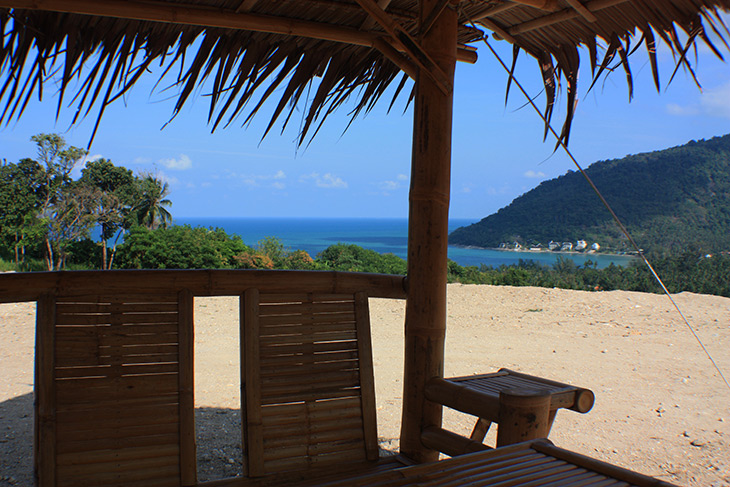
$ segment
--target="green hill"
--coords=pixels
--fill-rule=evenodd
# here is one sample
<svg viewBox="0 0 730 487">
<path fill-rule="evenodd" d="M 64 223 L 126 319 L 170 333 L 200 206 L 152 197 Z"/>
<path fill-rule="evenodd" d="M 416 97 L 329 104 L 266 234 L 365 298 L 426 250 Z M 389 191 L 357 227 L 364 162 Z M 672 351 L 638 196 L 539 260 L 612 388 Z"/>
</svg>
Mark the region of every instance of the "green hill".
<svg viewBox="0 0 730 487">
<path fill-rule="evenodd" d="M 675 252 L 690 249 L 714 252 L 730 249 L 730 134 L 708 140 L 692 141 L 685 145 L 654 152 L 627 156 L 621 159 L 595 162 L 586 171 L 640 246 L 646 250 Z M 603 250 L 629 250 L 626 238 L 622 236 L 612 218 L 579 172 L 570 171 L 565 175 L 545 182 L 514 200 L 511 204 L 477 223 L 455 230 L 449 237 L 450 244 L 496 248 L 503 242 L 542 243 L 544 247 L 551 241 L 575 241 L 581 239 L 599 243 Z"/>
</svg>

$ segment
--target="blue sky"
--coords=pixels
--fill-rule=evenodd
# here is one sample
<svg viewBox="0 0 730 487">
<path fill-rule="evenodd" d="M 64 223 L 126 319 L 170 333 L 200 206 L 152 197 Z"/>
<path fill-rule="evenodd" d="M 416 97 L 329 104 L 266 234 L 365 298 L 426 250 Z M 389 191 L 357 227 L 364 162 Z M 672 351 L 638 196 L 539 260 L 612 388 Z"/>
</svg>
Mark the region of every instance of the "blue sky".
<svg viewBox="0 0 730 487">
<path fill-rule="evenodd" d="M 260 141 L 270 113 L 264 109 L 245 130 L 239 123 L 211 134 L 207 122 L 207 98 L 198 95 L 174 121 L 161 130 L 174 108 L 169 93 L 149 94 L 155 78 L 151 76 L 127 96 L 107 109 L 89 156 L 102 156 L 131 169 L 156 173 L 170 183 L 173 216 L 262 217 L 407 217 L 412 118 L 411 108 L 404 112 L 405 97 L 386 115 L 388 99 L 367 116 L 359 118 L 343 135 L 348 119 L 345 108 L 331 117 L 309 147 L 297 148 L 295 143 L 297 123 L 281 135 L 276 129 Z M 717 60 L 702 46 L 696 67 L 703 90 L 698 90 L 687 73 L 680 70 L 670 86 L 665 87 L 675 64 L 667 50 L 659 51 L 662 92 L 657 94 L 645 54 L 636 52 L 632 64 L 635 98 L 630 104 L 623 71 L 613 73 L 586 94 L 591 75 L 588 69 L 583 73 L 579 91 L 579 104 L 571 137 L 571 149 L 584 167 L 595 161 L 660 149 L 730 133 L 730 65 Z M 480 219 L 494 212 L 544 180 L 556 177 L 574 168 L 562 152 L 552 153 L 554 141 L 542 142 L 542 122 L 514 89 L 506 108 L 503 101 L 507 76 L 486 48 L 480 47 L 477 65 L 458 63 L 455 89 L 451 217 Z M 44 132 L 60 132 L 71 145 L 86 146 L 95 120 L 94 112 L 82 123 L 69 129 L 70 109 L 56 123 L 52 86 L 41 104 L 35 101 L 27 108 L 22 120 L 0 129 L 0 157 L 12 162 L 36 154 L 30 136 Z M 535 60 L 522 54 L 517 74 L 533 95 L 539 93 L 541 83 Z M 512 48 L 504 42 L 491 41 L 509 63 Z M 557 127 L 562 123 L 562 110 L 553 117 Z"/>
</svg>

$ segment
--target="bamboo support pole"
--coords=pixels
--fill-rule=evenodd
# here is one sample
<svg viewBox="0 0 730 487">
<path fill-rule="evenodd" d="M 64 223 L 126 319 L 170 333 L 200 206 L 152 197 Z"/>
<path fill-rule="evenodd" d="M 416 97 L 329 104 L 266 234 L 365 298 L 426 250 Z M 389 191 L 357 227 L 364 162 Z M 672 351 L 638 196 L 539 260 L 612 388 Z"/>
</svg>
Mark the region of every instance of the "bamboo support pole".
<svg viewBox="0 0 730 487">
<path fill-rule="evenodd" d="M 453 93 L 444 94 L 428 76 L 418 75 L 414 107 L 414 125 L 408 237 L 408 293 L 406 309 L 403 410 L 400 444 L 402 453 L 418 462 L 438 460 L 438 452 L 423 446 L 420 433 L 425 427 L 441 427 L 442 407 L 425 399 L 425 383 L 435 377 L 443 377 L 444 346 L 446 315 L 447 249 Z M 422 48 L 430 55 L 453 82 L 456 54 L 457 14 L 452 8 L 446 8 L 434 22 L 432 27 L 420 40 Z M 433 10 L 439 0 L 429 0 L 420 3 L 422 21 Z"/>
<path fill-rule="evenodd" d="M 56 426 L 55 422 L 56 400 L 54 386 L 54 351 L 55 299 L 50 295 L 45 295 L 38 299 L 36 321 L 35 390 L 35 428 L 34 457 L 36 484 L 40 487 L 51 487 L 56 485 Z"/>
<path fill-rule="evenodd" d="M 264 475 L 264 454 L 261 409 L 261 394 L 259 350 L 258 336 L 259 332 L 259 291 L 254 288 L 245 291 L 241 297 L 241 317 L 240 322 L 241 330 L 240 335 L 243 340 L 241 348 L 241 365 L 242 369 L 241 397 L 245 399 L 245 425 L 242 420 L 243 436 L 245 443 L 244 449 L 247 453 L 246 463 L 247 467 L 247 475 L 254 477 Z"/>
<path fill-rule="evenodd" d="M 370 322 L 368 296 L 359 292 L 356 296 L 357 301 L 356 314 L 357 339 L 360 365 L 358 378 L 360 382 L 363 420 L 363 429 L 366 448 L 366 453 L 368 460 L 374 461 L 378 459 L 379 453 L 377 434 L 377 423 L 372 350 L 372 340 L 370 330 Z"/>
<path fill-rule="evenodd" d="M 181 479 L 182 485 L 193 485 L 197 484 L 196 451 L 196 439 L 194 417 L 194 332 L 193 297 L 189 290 L 182 290 L 179 295 L 179 382 L 180 388 L 179 395 L 180 437 L 180 457 Z"/>
</svg>

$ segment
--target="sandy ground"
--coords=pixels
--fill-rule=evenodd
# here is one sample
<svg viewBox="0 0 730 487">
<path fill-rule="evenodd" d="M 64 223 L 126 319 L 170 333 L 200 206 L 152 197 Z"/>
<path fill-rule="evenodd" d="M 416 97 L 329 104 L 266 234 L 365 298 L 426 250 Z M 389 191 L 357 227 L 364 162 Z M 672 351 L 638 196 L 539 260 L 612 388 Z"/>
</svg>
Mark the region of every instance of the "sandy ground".
<svg viewBox="0 0 730 487">
<path fill-rule="evenodd" d="M 730 485 L 730 392 L 665 296 L 617 291 L 593 293 L 553 289 L 480 286 L 450 284 L 445 374 L 453 376 L 487 372 L 506 367 L 591 388 L 597 397 L 594 409 L 585 415 L 561 410 L 549 438 L 558 445 L 682 485 L 719 487 Z M 237 326 L 238 301 L 234 298 L 197 298 L 196 303 L 196 420 L 200 479 L 234 476 L 241 468 Z M 34 303 L 0 304 L 0 486 L 32 485 L 32 422 Z M 372 299 L 371 306 L 379 433 L 383 449 L 397 450 L 399 430 L 402 380 L 404 305 L 403 301 Z M 675 299 L 722 370 L 730 372 L 730 299 L 684 293 Z M 445 411 L 445 427 L 468 435 L 474 419 L 452 411 Z M 492 431 L 486 441 L 494 442 Z"/>
</svg>

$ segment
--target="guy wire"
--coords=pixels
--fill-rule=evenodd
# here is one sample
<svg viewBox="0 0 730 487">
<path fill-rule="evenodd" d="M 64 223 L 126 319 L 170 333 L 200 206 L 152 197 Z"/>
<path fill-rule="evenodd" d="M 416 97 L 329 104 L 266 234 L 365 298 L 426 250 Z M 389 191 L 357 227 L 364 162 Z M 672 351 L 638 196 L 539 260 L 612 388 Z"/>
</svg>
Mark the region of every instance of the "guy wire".
<svg viewBox="0 0 730 487">
<path fill-rule="evenodd" d="M 604 206 L 610 213 L 622 232 L 627 238 L 662 289 L 663 293 L 667 296 L 675 309 L 702 349 L 730 391 L 730 384 L 720 368 L 677 304 L 660 277 L 607 201 L 587 174 L 559 135 L 548 121 L 546 117 L 533 100 L 488 41 L 487 36 L 483 35 L 481 39 L 508 74 L 532 107 L 544 122 L 548 129 L 591 187 Z M 472 27 L 477 28 L 474 22 L 470 20 Z"/>
</svg>

